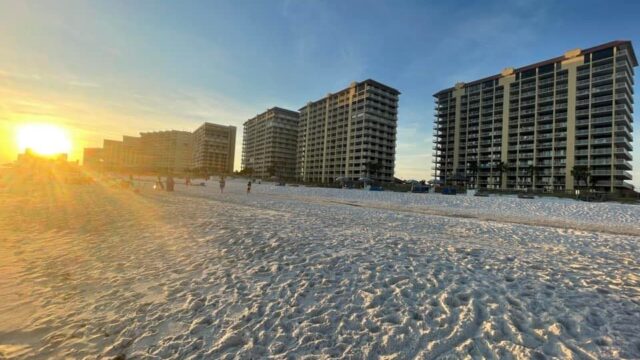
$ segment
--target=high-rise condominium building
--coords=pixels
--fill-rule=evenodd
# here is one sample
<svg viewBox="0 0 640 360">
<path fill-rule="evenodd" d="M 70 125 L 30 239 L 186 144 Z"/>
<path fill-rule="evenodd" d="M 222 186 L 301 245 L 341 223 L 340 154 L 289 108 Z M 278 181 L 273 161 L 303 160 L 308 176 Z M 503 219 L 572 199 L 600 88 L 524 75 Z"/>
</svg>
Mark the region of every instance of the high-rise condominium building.
<svg viewBox="0 0 640 360">
<path fill-rule="evenodd" d="M 354 82 L 347 88 L 306 105 L 300 109 L 300 118 L 298 132 L 297 177 L 304 181 L 328 183 L 338 178 L 345 178 L 355 180 L 366 177 L 379 181 L 392 181 L 394 174 L 397 118 L 399 91 L 370 79 L 360 82 Z"/>
<path fill-rule="evenodd" d="M 225 126 L 209 123 L 205 123 L 193 133 L 194 138 L 193 157 L 193 167 L 196 171 L 203 172 L 210 174 L 229 174 L 233 173 L 235 154 L 236 126 Z"/>
<path fill-rule="evenodd" d="M 299 112 L 274 107 L 244 123 L 242 162 L 242 169 L 250 168 L 256 176 L 265 177 L 273 175 L 284 178 L 295 178 L 298 126 Z"/>
<path fill-rule="evenodd" d="M 445 182 L 466 180 L 471 187 L 512 189 L 567 190 L 588 185 L 604 191 L 614 191 L 633 187 L 626 181 L 631 179 L 632 124 L 634 67 L 638 65 L 631 43 L 627 41 L 615 41 L 584 50 L 576 49 L 567 52 L 562 56 L 516 69 L 507 68 L 500 74 L 468 83 L 459 83 L 434 95 L 436 102 L 436 115 L 434 131 L 434 168 L 436 178 Z M 587 170 L 590 175 L 587 185 L 584 176 L 573 177 L 572 170 L 579 174 Z"/>
</svg>

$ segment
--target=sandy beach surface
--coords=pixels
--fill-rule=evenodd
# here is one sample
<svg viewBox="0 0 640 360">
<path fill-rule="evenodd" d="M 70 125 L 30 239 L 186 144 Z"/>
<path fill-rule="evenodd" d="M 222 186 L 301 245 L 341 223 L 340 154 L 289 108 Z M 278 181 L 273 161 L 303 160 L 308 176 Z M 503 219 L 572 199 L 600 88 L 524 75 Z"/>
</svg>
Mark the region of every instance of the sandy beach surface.
<svg viewBox="0 0 640 360">
<path fill-rule="evenodd" d="M 248 196 L 245 181 L 231 179 L 222 195 L 215 180 L 200 188 L 178 185 L 175 193 L 152 191 L 150 182 L 137 182 L 140 193 L 95 184 L 9 192 L 0 188 L 0 358 L 35 359 L 67 358 L 170 359 L 318 359 L 335 358 L 364 359 L 600 359 L 640 359 L 640 206 L 586 203 L 569 200 L 452 196 L 276 186 L 256 183 Z"/>
</svg>

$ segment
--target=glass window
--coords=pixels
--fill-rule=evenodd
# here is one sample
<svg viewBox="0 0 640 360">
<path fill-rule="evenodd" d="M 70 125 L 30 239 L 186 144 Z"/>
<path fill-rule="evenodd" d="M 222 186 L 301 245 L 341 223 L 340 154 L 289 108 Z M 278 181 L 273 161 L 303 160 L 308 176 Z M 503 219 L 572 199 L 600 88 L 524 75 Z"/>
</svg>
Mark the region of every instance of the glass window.
<svg viewBox="0 0 640 360">
<path fill-rule="evenodd" d="M 603 50 L 592 53 L 592 60 L 595 61 L 611 57 L 613 56 L 613 48 L 609 48 Z"/>
</svg>

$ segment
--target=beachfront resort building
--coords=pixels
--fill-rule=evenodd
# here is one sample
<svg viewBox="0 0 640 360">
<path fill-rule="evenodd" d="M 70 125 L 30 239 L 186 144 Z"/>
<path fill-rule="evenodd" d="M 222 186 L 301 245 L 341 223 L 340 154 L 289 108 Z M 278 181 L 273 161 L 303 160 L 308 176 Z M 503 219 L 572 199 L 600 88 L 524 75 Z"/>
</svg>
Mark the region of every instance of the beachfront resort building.
<svg viewBox="0 0 640 360">
<path fill-rule="evenodd" d="M 104 139 L 102 151 L 97 151 L 94 148 L 94 153 L 102 157 L 102 160 L 94 158 L 84 158 L 82 163 L 87 165 L 92 164 L 102 163 L 102 169 L 109 171 L 136 172 L 142 167 L 146 167 L 149 162 L 148 153 L 144 151 L 141 145 L 140 138 L 131 136 L 123 136 L 123 141 Z"/>
<path fill-rule="evenodd" d="M 103 165 L 103 148 L 83 148 L 83 166 L 94 169 L 101 169 Z"/>
<path fill-rule="evenodd" d="M 170 131 L 162 131 L 141 133 L 138 141 L 142 150 L 140 154 L 143 165 L 155 171 L 170 174 L 183 174 L 189 171 L 191 167 L 191 160 L 193 148 L 193 133 L 186 131 L 168 130 Z"/>
<path fill-rule="evenodd" d="M 253 175 L 264 178 L 274 176 L 281 178 L 294 178 L 295 174 L 298 128 L 299 113 L 278 107 L 274 107 L 250 119 L 244 123 L 243 130 L 242 170 L 251 169 Z"/>
<path fill-rule="evenodd" d="M 614 41 L 584 50 L 579 49 L 571 50 L 561 56 L 516 69 L 507 68 L 499 74 L 467 83 L 459 83 L 435 94 L 436 110 L 434 133 L 434 167 L 436 179 L 445 182 L 464 180 L 470 187 L 487 188 L 549 190 L 563 191 L 586 185 L 602 191 L 617 191 L 630 188 L 632 152 L 633 68 L 638 65 L 631 43 L 627 41 Z M 572 169 L 575 174 L 589 172 L 588 180 L 583 176 L 573 177 Z"/>
<path fill-rule="evenodd" d="M 395 152 L 399 91 L 393 88 L 370 79 L 360 82 L 354 82 L 348 87 L 336 93 L 331 93 L 319 100 L 308 103 L 300 109 L 298 132 L 296 175 L 302 181 L 325 183 L 332 182 L 338 179 L 358 180 L 362 178 L 369 178 L 375 181 L 389 182 L 393 180 L 395 161 Z"/>
<path fill-rule="evenodd" d="M 122 141 L 104 139 L 102 151 L 95 148 L 85 150 L 84 164 L 88 166 L 102 161 L 102 168 L 109 171 L 117 171 L 135 173 L 145 172 L 182 174 L 189 170 L 191 164 L 192 142 L 192 133 L 184 131 L 165 131 L 141 133 L 139 137 L 124 136 Z M 94 155 L 100 155 L 102 159 L 97 159 Z"/>
<path fill-rule="evenodd" d="M 209 123 L 205 123 L 193 133 L 194 141 L 194 146 L 192 160 L 193 168 L 196 172 L 205 173 L 210 175 L 217 174 L 229 174 L 233 173 L 235 154 L 236 130 L 236 126 L 226 126 Z"/>
<path fill-rule="evenodd" d="M 194 132 L 172 130 L 168 131 L 147 132 L 141 133 L 139 137 L 123 136 L 122 141 L 104 139 L 103 148 L 85 148 L 83 162 L 85 166 L 102 169 L 108 171 L 115 171 L 127 173 L 149 173 L 183 175 L 197 171 L 209 174 L 232 173 L 235 148 L 235 127 L 205 123 Z"/>
</svg>

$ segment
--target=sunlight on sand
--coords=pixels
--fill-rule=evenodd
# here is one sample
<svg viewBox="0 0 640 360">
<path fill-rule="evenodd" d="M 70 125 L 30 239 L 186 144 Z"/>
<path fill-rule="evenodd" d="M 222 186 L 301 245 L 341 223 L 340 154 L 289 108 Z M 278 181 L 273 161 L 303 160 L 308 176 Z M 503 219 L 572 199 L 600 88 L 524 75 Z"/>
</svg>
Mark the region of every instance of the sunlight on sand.
<svg viewBox="0 0 640 360">
<path fill-rule="evenodd" d="M 153 180 L 135 182 L 137 193 L 119 180 L 95 176 L 96 182 L 81 185 L 69 184 L 66 174 L 53 172 L 55 181 L 36 182 L 22 176 L 20 181 L 0 179 L 0 295 L 0 357 L 28 359 L 73 358 L 293 358 L 309 356 L 336 358 L 640 358 L 638 296 L 640 292 L 638 237 L 588 230 L 581 221 L 593 217 L 608 219 L 611 225 L 637 226 L 637 207 L 601 203 L 596 215 L 587 203 L 535 199 L 455 197 L 309 188 L 297 188 L 257 185 L 246 195 L 246 182 L 229 179 L 224 195 L 219 193 L 216 182 L 189 187 L 179 183 L 175 193 L 152 190 Z M 516 207 L 539 218 L 537 226 L 517 216 Z M 473 217 L 458 213 L 456 209 L 473 209 Z M 492 213 L 492 221 L 483 220 L 482 213 Z M 424 212 L 440 210 L 435 216 Z M 561 222 L 565 227 L 550 226 Z"/>
</svg>

